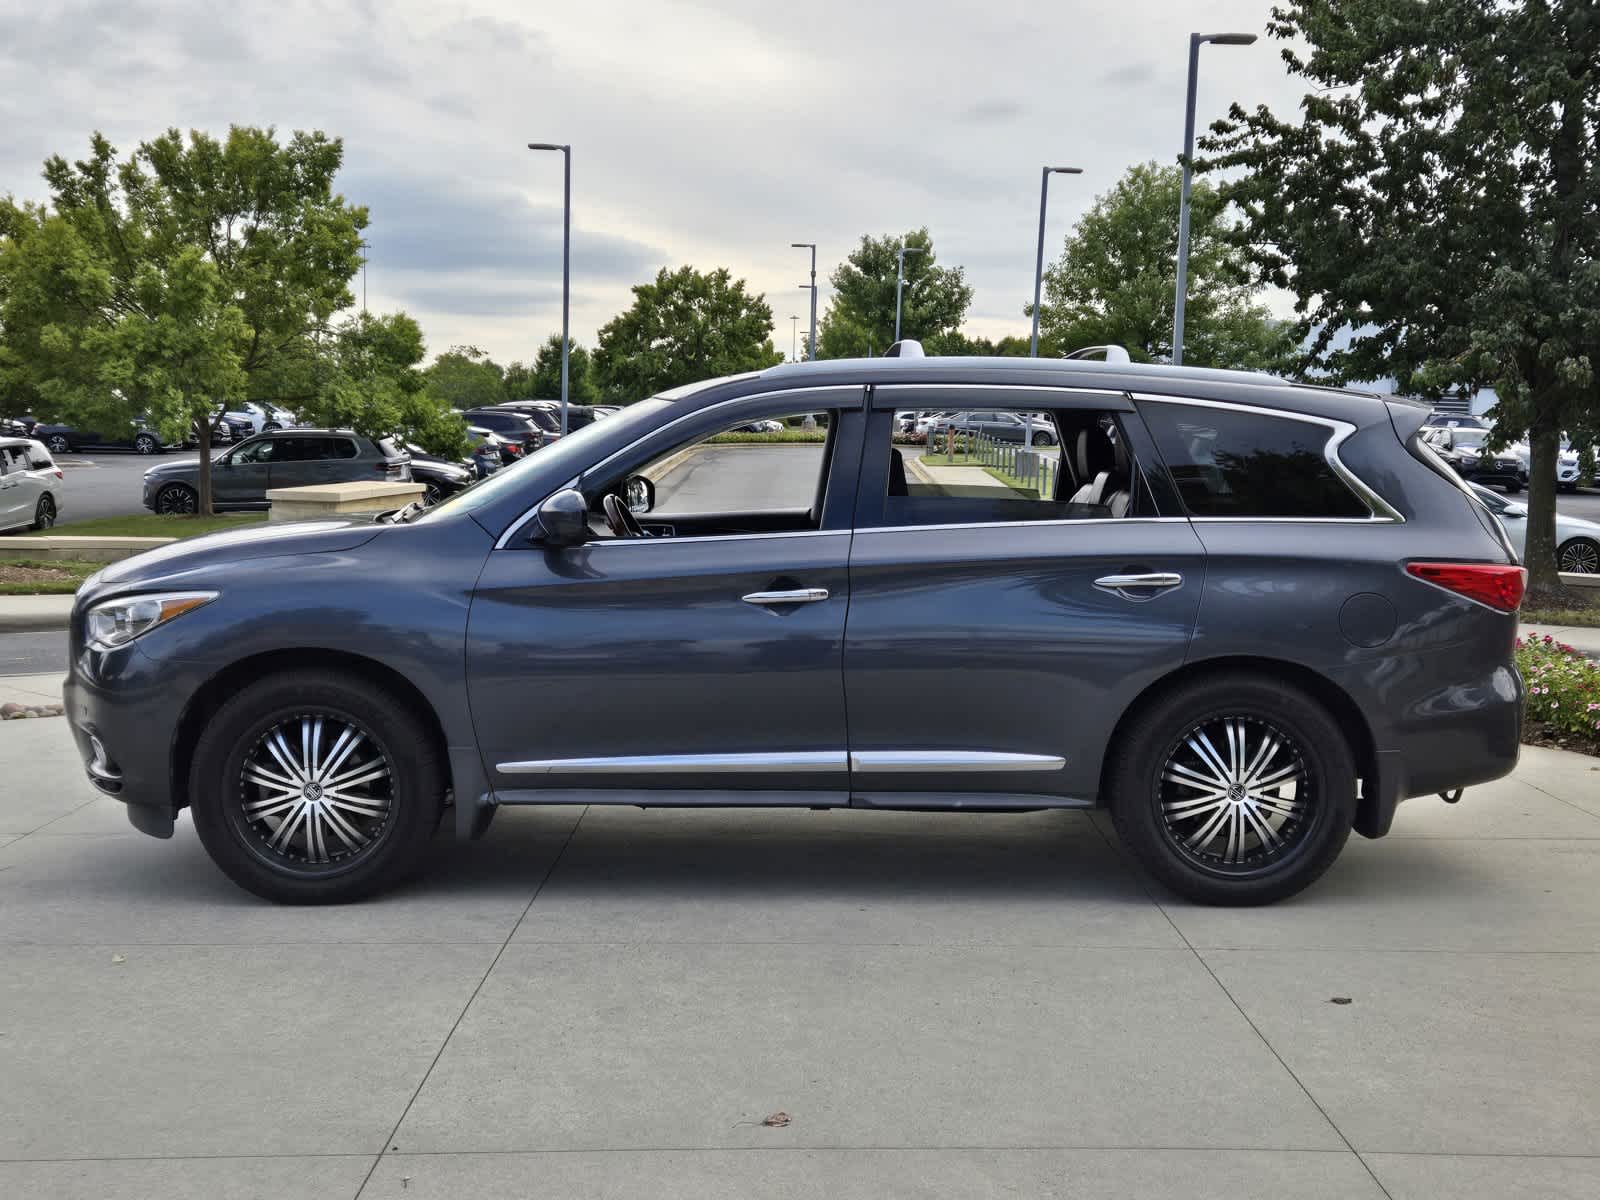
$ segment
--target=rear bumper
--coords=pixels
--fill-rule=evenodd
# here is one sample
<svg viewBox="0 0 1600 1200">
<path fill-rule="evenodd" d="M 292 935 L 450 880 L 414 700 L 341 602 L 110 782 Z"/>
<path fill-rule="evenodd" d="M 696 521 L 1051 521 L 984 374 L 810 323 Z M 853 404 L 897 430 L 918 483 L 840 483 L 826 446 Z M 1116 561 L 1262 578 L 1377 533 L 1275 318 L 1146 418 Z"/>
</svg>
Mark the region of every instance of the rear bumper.
<svg viewBox="0 0 1600 1200">
<path fill-rule="evenodd" d="M 1361 800 L 1355 830 L 1367 837 L 1381 837 L 1389 831 L 1398 805 L 1406 798 L 1448 792 L 1502 778 L 1515 769 L 1519 758 L 1524 686 L 1515 668 L 1510 663 L 1486 668 L 1475 678 L 1440 684 L 1386 712 L 1384 728 L 1374 728 L 1375 769 Z"/>
</svg>

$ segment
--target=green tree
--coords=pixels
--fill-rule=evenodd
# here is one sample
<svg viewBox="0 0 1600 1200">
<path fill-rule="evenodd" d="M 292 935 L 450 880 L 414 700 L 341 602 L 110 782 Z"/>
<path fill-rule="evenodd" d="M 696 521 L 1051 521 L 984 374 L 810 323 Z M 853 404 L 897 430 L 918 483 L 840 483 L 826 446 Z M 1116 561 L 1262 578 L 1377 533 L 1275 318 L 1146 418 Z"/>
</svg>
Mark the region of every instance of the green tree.
<svg viewBox="0 0 1600 1200">
<path fill-rule="evenodd" d="M 502 398 L 507 401 L 524 400 L 533 396 L 534 382 L 534 367 L 519 360 L 514 360 L 505 367 L 501 380 Z"/>
<path fill-rule="evenodd" d="M 733 279 L 726 267 L 703 273 L 687 265 L 675 271 L 660 270 L 654 281 L 633 287 L 634 304 L 600 329 L 592 366 L 606 397 L 625 404 L 665 389 L 718 376 L 762 369 L 783 361 L 772 341 L 773 317 L 764 295 L 748 293 L 745 281 Z"/>
<path fill-rule="evenodd" d="M 535 359 L 531 395 L 540 399 L 559 399 L 561 395 L 561 339 L 559 334 L 552 334 L 540 348 Z M 568 356 L 568 392 L 571 403 L 591 404 L 599 401 L 599 388 L 595 382 L 590 353 L 575 341 L 571 345 Z"/>
<path fill-rule="evenodd" d="M 1274 7 L 1269 33 L 1294 44 L 1282 52 L 1289 71 L 1309 86 L 1296 121 L 1235 105 L 1202 144 L 1213 168 L 1245 172 L 1218 190 L 1245 215 L 1236 242 L 1247 249 L 1258 277 L 1296 294 L 1297 333 L 1312 339 L 1306 360 L 1340 380 L 1397 379 L 1402 389 L 1433 397 L 1452 387 L 1492 385 L 1500 399 L 1493 413 L 1501 438 L 1530 430 L 1531 472 L 1525 557 L 1533 597 L 1567 604 L 1555 572 L 1553 494 L 1561 428 L 1595 428 L 1600 399 L 1595 370 L 1600 351 L 1600 16 L 1590 0 L 1303 0 Z M 1336 335 L 1356 331 L 1347 349 L 1333 349 Z"/>
<path fill-rule="evenodd" d="M 379 316 L 362 312 L 346 318 L 335 327 L 318 360 L 318 377 L 315 394 L 299 414 L 317 425 L 352 429 L 370 436 L 396 436 L 441 456 L 458 457 L 465 452 L 465 422 L 461 416 L 429 394 L 427 375 L 419 368 L 426 352 L 422 333 L 414 319 L 402 312 Z"/>
<path fill-rule="evenodd" d="M 1148 163 L 1131 166 L 1109 191 L 1099 197 L 1068 236 L 1062 256 L 1046 268 L 1040 320 L 1041 354 L 1054 356 L 1092 345 L 1120 344 L 1138 361 L 1170 361 L 1175 310 L 1177 232 L 1181 193 L 1181 169 Z M 1222 200 L 1212 187 L 1200 182 L 1192 189 L 1190 252 L 1183 360 L 1190 365 L 1272 370 L 1285 364 L 1292 350 L 1290 333 L 1257 303 L 1245 253 L 1226 239 Z"/>
<path fill-rule="evenodd" d="M 200 511 L 210 505 L 209 416 L 218 405 L 243 398 L 298 401 L 313 382 L 315 359 L 333 314 L 352 303 L 347 283 L 358 268 L 366 210 L 347 204 L 331 185 L 342 160 L 342 144 L 319 133 L 298 133 L 281 145 L 272 129 L 233 127 L 225 139 L 173 130 L 141 146 L 122 163 L 106 138 L 94 134 L 88 158 L 72 164 L 53 156 L 43 167 L 51 198 L 45 206 L 0 202 L 0 380 L 12 404 L 28 402 L 43 416 L 125 430 L 142 414 L 176 438 L 197 424 L 201 438 Z"/>
<path fill-rule="evenodd" d="M 926 351 L 934 353 L 939 340 L 957 336 L 974 292 L 966 282 L 963 267 L 939 267 L 929 231 L 925 226 L 901 236 L 862 237 L 860 244 L 829 277 L 834 296 L 818 327 L 818 358 L 861 357 L 883 353 L 894 340 L 898 250 L 907 247 L 904 270 L 905 290 L 901 313 L 901 337 L 923 341 Z"/>
<path fill-rule="evenodd" d="M 424 373 L 428 392 L 438 404 L 451 409 L 464 410 L 499 403 L 503 397 L 503 370 L 483 351 L 473 346 L 456 346 L 438 356 Z"/>
</svg>

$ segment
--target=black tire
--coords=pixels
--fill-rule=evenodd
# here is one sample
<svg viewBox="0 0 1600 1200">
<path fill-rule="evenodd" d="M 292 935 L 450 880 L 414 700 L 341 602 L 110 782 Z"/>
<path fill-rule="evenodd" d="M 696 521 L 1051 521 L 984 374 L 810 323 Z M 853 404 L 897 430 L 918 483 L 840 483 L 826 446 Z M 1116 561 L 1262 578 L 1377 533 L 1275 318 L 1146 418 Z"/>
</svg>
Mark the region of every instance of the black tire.
<svg viewBox="0 0 1600 1200">
<path fill-rule="evenodd" d="M 1033 445 L 1038 446 L 1049 447 L 1055 445 L 1055 438 L 1051 435 L 1047 433 L 1036 433 L 1033 438 Z"/>
<path fill-rule="evenodd" d="M 1557 552 L 1558 569 L 1563 572 L 1582 574 L 1593 574 L 1600 573 L 1600 542 L 1584 537 L 1576 537 L 1562 543 Z"/>
<path fill-rule="evenodd" d="M 37 531 L 48 530 L 54 526 L 57 512 L 53 498 L 48 494 L 41 497 L 36 505 L 35 518 L 30 528 Z"/>
<path fill-rule="evenodd" d="M 1522 489 L 1522 484 L 1519 482 L 1507 482 L 1504 486 L 1504 490 L 1506 494 L 1514 494 L 1519 493 Z"/>
<path fill-rule="evenodd" d="M 281 428 L 280 424 L 275 421 L 268 421 L 263 424 L 261 431 L 263 433 L 275 432 Z"/>
<path fill-rule="evenodd" d="M 71 441 L 65 436 L 60 434 L 53 434 L 47 440 L 47 447 L 52 453 L 61 454 L 70 453 L 72 449 Z"/>
<path fill-rule="evenodd" d="M 433 739 L 418 716 L 373 684 L 339 672 L 306 670 L 268 677 L 238 692 L 219 708 L 197 743 L 189 784 L 193 820 L 201 841 L 217 865 L 238 885 L 270 901 L 295 904 L 341 903 L 363 898 L 395 886 L 418 871 L 443 810 L 444 778 Z M 321 846 L 329 861 L 315 861 L 315 834 L 306 832 L 316 818 L 306 817 L 280 848 L 270 845 L 280 831 L 267 820 L 252 819 L 247 806 L 290 803 L 312 810 L 305 787 L 296 800 L 272 801 L 247 776 L 271 733 L 309 718 L 321 718 L 332 728 L 350 727 L 364 736 L 359 753 L 375 756 L 355 769 L 362 772 L 376 760 L 389 770 L 377 786 L 387 791 L 360 803 L 385 806 L 381 818 L 347 815 L 337 818 L 369 840 L 339 856 L 332 815 L 321 817 Z M 318 792 L 317 802 L 335 804 Z M 343 771 L 349 757 L 333 765 Z"/>
<path fill-rule="evenodd" d="M 134 440 L 134 448 L 137 453 L 144 456 L 154 455 L 160 451 L 161 447 L 159 439 L 148 433 L 139 433 Z"/>
<path fill-rule="evenodd" d="M 423 500 L 426 506 L 434 506 L 446 497 L 443 489 L 437 482 L 426 482 Z"/>
<path fill-rule="evenodd" d="M 1204 904 L 1261 905 L 1295 894 L 1319 878 L 1338 856 L 1351 830 L 1356 804 L 1356 773 L 1349 744 L 1337 723 L 1320 704 L 1296 687 L 1254 674 L 1224 674 L 1196 680 L 1167 692 L 1136 713 L 1110 753 L 1107 769 L 1108 798 L 1117 830 L 1128 848 L 1157 879 L 1183 896 Z M 1261 767 L 1269 779 L 1280 761 L 1298 771 L 1288 782 L 1274 785 L 1275 795 L 1230 788 L 1226 799 L 1213 803 L 1193 784 L 1182 781 L 1195 729 L 1215 730 L 1219 721 L 1237 722 L 1241 738 L 1256 736 L 1259 750 L 1269 735 L 1282 742 Z M 1235 844 L 1226 824 L 1206 839 L 1206 825 L 1221 819 L 1238 825 L 1239 862 L 1227 863 Z M 1264 826 L 1282 843 L 1275 849 L 1255 830 Z M 1223 854 L 1206 853 L 1222 838 L 1226 839 Z M 1171 808 L 1190 809 L 1186 816 L 1170 815 Z M 1238 758 L 1251 758 L 1248 740 Z M 1187 762 L 1205 761 L 1197 753 Z M 1292 783 L 1293 796 L 1282 796 Z"/>
<path fill-rule="evenodd" d="M 156 494 L 155 512 L 164 515 L 187 515 L 196 513 L 198 509 L 198 492 L 187 484 L 173 483 L 165 486 Z"/>
</svg>

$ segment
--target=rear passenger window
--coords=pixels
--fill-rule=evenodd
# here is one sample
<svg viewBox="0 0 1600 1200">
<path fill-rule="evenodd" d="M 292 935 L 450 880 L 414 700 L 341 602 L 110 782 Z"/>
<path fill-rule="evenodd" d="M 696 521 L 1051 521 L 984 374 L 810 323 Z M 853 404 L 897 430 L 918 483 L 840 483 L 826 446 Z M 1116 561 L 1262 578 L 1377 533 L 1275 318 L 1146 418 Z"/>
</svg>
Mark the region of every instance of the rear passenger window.
<svg viewBox="0 0 1600 1200">
<path fill-rule="evenodd" d="M 1325 453 L 1331 430 L 1311 421 L 1195 405 L 1147 402 L 1140 408 L 1190 514 L 1199 517 L 1370 517 L 1370 511 L 1332 470 Z"/>
<path fill-rule="evenodd" d="M 1136 467 L 1126 449 L 1126 440 L 1112 415 L 1080 410 L 1051 412 L 995 409 L 953 412 L 898 411 L 894 414 L 884 511 L 887 525 L 913 525 L 1115 518 L 1130 515 L 1139 484 Z"/>
</svg>

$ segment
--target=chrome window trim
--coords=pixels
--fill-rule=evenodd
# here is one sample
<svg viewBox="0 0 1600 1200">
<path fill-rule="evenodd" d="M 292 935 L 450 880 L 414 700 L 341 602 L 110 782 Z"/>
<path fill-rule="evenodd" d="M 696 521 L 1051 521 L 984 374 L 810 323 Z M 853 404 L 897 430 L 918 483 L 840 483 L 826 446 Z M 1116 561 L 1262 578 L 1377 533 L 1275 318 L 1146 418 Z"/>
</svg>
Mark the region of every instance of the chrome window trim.
<svg viewBox="0 0 1600 1200">
<path fill-rule="evenodd" d="M 1297 411 L 1278 409 L 1227 401 L 1208 400 L 1184 396 L 1131 392 L 1133 401 L 1184 405 L 1229 410 L 1255 415 L 1315 424 L 1329 429 L 1332 435 L 1324 443 L 1324 457 L 1333 473 L 1369 508 L 1371 515 L 1366 518 L 1288 517 L 1234 517 L 1192 516 L 1194 521 L 1281 521 L 1363 523 L 1377 522 L 1403 524 L 1406 519 L 1344 464 L 1339 455 L 1339 446 L 1357 431 L 1357 426 L 1349 422 Z"/>
<path fill-rule="evenodd" d="M 823 751 L 585 757 L 502 762 L 495 766 L 500 773 L 513 775 L 584 774 L 669 774 L 802 773 L 844 771 L 849 767 L 847 751 L 840 749 Z"/>
<path fill-rule="evenodd" d="M 1024 753 L 970 750 L 933 750 L 903 749 L 893 750 L 851 752 L 849 759 L 851 771 L 865 774 L 898 773 L 1053 771 L 1064 769 L 1065 760 L 1062 756 Z"/>
<path fill-rule="evenodd" d="M 835 384 L 787 388 L 766 392 L 752 392 L 692 410 L 670 420 L 654 428 L 640 438 L 587 467 L 577 476 L 556 490 L 573 487 L 585 476 L 602 468 L 624 454 L 645 437 L 652 437 L 679 424 L 730 405 L 791 395 L 848 390 L 856 391 L 860 399 L 856 405 L 843 406 L 840 411 L 857 411 L 864 408 L 866 384 Z M 505 549 L 518 532 L 533 518 L 539 506 L 548 498 L 548 493 L 532 505 L 496 540 L 493 550 Z"/>
<path fill-rule="evenodd" d="M 1073 518 L 977 522 L 959 522 L 932 524 L 870 526 L 857 527 L 853 532 L 858 536 L 869 534 L 937 530 L 1056 527 L 1113 524 L 1118 525 L 1165 523 L 1190 523 L 1191 517 L 1113 517 L 1109 518 Z"/>
<path fill-rule="evenodd" d="M 697 536 L 648 538 L 600 538 L 583 544 L 583 548 L 597 548 L 617 546 L 634 546 L 680 542 L 692 542 L 697 544 L 706 542 L 830 536 L 849 538 L 852 534 L 851 529 L 831 529 L 827 530 L 803 530 Z"/>
</svg>

